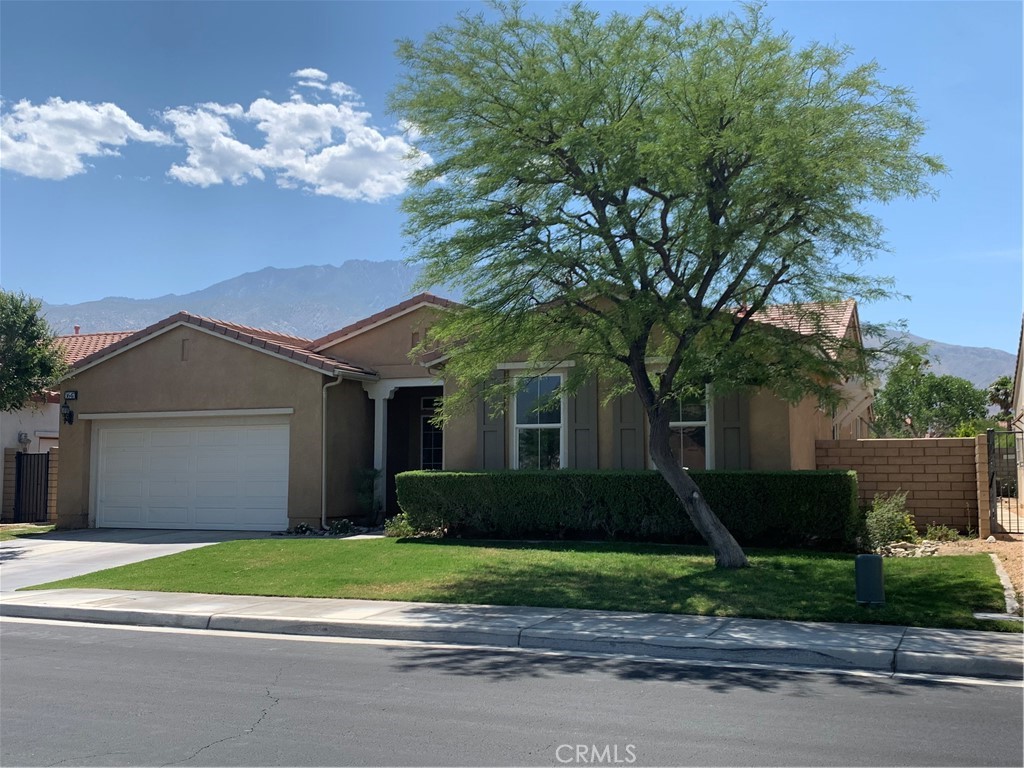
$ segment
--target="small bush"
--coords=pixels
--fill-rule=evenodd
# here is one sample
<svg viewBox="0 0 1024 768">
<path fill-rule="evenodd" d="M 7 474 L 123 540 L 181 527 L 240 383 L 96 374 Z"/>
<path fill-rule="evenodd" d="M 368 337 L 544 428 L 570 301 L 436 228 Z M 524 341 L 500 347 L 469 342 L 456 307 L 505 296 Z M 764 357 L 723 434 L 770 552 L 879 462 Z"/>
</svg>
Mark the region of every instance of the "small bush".
<svg viewBox="0 0 1024 768">
<path fill-rule="evenodd" d="M 354 531 L 354 526 L 348 519 L 340 518 L 331 521 L 327 531 L 329 535 L 336 535 L 346 536 L 352 534 Z"/>
<path fill-rule="evenodd" d="M 416 532 L 443 530 L 452 535 L 498 538 L 614 539 L 658 542 L 703 543 L 680 502 L 660 473 L 649 471 L 519 471 L 487 472 L 406 472 L 396 476 L 398 502 Z M 864 520 L 857 509 L 856 473 L 843 471 L 742 472 L 734 471 L 690 472 L 710 506 L 742 545 L 854 549 Z"/>
<path fill-rule="evenodd" d="M 933 541 L 956 541 L 959 537 L 959 532 L 955 529 L 945 525 L 928 524 L 923 538 Z"/>
<path fill-rule="evenodd" d="M 402 512 L 386 520 L 384 524 L 385 537 L 400 538 L 415 536 L 418 532 L 409 521 L 408 513 Z"/>
<path fill-rule="evenodd" d="M 880 494 L 876 495 L 872 505 L 866 516 L 866 527 L 869 542 L 873 549 L 898 541 L 916 542 L 918 538 L 912 517 L 906 509 L 906 492 L 898 491 L 888 496 Z"/>
</svg>

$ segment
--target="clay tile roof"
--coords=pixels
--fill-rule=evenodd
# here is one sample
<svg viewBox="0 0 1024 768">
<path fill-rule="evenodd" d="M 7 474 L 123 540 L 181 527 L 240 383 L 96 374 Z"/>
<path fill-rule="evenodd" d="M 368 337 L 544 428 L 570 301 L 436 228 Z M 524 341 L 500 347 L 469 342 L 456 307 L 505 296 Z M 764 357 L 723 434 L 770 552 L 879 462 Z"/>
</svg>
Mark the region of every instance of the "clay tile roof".
<svg viewBox="0 0 1024 768">
<path fill-rule="evenodd" d="M 350 373 L 362 376 L 372 377 L 376 375 L 374 371 L 337 358 L 321 355 L 309 350 L 311 340 L 300 337 L 209 318 L 182 311 L 138 331 L 126 334 L 112 343 L 75 361 L 72 366 L 72 371 L 92 364 L 122 348 L 132 345 L 170 326 L 180 323 L 187 323 L 233 339 L 258 349 L 320 369 L 327 373 Z"/>
<path fill-rule="evenodd" d="M 93 354 L 124 338 L 133 335 L 136 331 L 125 331 L 121 332 L 112 332 L 64 335 L 56 337 L 56 342 L 64 351 L 65 361 L 72 366 L 80 360 Z"/>
<path fill-rule="evenodd" d="M 459 306 L 457 302 L 425 292 L 416 295 L 398 304 L 371 315 L 315 340 L 309 345 L 309 349 L 320 350 L 342 339 L 350 337 L 408 311 L 422 304 L 429 304 L 442 308 L 447 308 Z"/>
<path fill-rule="evenodd" d="M 849 299 L 843 302 L 831 303 L 813 303 L 766 306 L 754 316 L 755 320 L 804 335 L 810 335 L 822 331 L 835 338 L 842 339 L 847 333 L 856 311 L 856 301 Z"/>
</svg>

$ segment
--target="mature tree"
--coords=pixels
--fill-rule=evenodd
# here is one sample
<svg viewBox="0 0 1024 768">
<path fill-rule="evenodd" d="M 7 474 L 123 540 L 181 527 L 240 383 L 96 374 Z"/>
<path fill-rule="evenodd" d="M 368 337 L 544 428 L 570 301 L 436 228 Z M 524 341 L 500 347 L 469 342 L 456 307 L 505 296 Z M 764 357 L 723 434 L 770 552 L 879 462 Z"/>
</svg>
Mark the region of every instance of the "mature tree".
<svg viewBox="0 0 1024 768">
<path fill-rule="evenodd" d="M 1008 421 L 1012 415 L 1012 403 L 1014 382 L 1010 376 L 1005 375 L 996 379 L 987 389 L 988 403 L 997 407 L 999 411 L 996 415 L 997 420 Z"/>
<path fill-rule="evenodd" d="M 880 435 L 888 437 L 906 437 L 947 436 L 970 430 L 970 427 L 984 418 L 986 409 L 986 392 L 976 388 L 966 379 L 948 375 L 939 376 L 927 370 L 929 364 L 924 355 L 926 347 L 913 347 L 908 349 L 890 370 L 885 387 L 878 391 L 874 404 L 875 416 L 874 428 Z"/>
<path fill-rule="evenodd" d="M 41 302 L 19 293 L 0 290 L 0 411 L 14 411 L 24 406 L 31 398 L 56 382 L 66 369 L 63 352 L 56 344 L 54 335 L 40 314 Z"/>
<path fill-rule="evenodd" d="M 758 7 L 739 13 L 692 20 L 680 8 L 650 9 L 639 15 L 606 15 L 575 4 L 549 20 L 525 16 L 521 5 L 494 5 L 491 18 L 466 14 L 417 43 L 401 42 L 398 54 L 406 69 L 391 103 L 436 162 L 417 172 L 403 208 L 426 283 L 460 286 L 467 308 L 446 314 L 430 335 L 450 353 L 444 374 L 463 386 L 443 404 L 442 420 L 484 391 L 497 404 L 515 385 L 489 379 L 496 363 L 526 349 L 532 361 L 575 360 L 561 391 L 570 392 L 595 373 L 639 394 L 650 426 L 649 452 L 722 567 L 747 565 L 743 551 L 706 503 L 670 447 L 670 415 L 679 396 L 702 395 L 711 381 L 719 392 L 744 385 L 765 386 L 793 401 L 812 394 L 831 403 L 837 378 L 866 374 L 864 354 L 827 334 L 814 307 L 806 308 L 802 333 L 784 332 L 755 321 L 768 305 L 887 296 L 890 282 L 865 276 L 861 264 L 881 247 L 881 223 L 866 210 L 866 203 L 932 193 L 926 178 L 944 168 L 939 160 L 916 150 L 923 129 L 908 91 L 880 83 L 877 64 L 852 65 L 849 49 L 816 44 L 797 49 L 788 35 L 774 33 Z"/>
</svg>

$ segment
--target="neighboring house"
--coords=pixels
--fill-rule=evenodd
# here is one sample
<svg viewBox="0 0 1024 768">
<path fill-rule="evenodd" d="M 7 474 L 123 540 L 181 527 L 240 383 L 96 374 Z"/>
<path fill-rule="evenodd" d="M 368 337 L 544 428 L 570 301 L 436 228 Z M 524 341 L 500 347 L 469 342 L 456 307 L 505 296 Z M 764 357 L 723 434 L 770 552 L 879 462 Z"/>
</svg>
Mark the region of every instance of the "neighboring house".
<svg viewBox="0 0 1024 768">
<path fill-rule="evenodd" d="M 1021 333 L 1016 358 L 1016 364 L 1011 405 L 1012 414 L 1010 428 L 1014 430 L 1024 430 L 1024 316 L 1022 316 Z"/>
<path fill-rule="evenodd" d="M 482 407 L 451 420 L 442 432 L 431 424 L 435 401 L 446 393 L 439 369 L 410 359 L 410 352 L 451 301 L 424 293 L 314 341 L 180 312 L 76 362 L 60 389 L 76 391 L 74 424 L 60 426 L 61 464 L 58 492 L 59 525 L 83 526 L 280 530 L 304 522 L 315 526 L 335 517 L 359 517 L 371 511 L 359 506 L 358 482 L 374 467 L 382 471 L 377 502 L 395 513 L 394 474 L 413 468 L 465 470 L 525 467 L 640 468 L 649 466 L 644 415 L 636 396 L 619 397 L 605 407 L 600 383 L 594 382 L 550 412 L 528 416 L 530 401 L 555 387 L 572 361 L 534 378 L 502 417 L 495 419 Z M 811 400 L 792 406 L 763 391 L 681 406 L 676 447 L 686 465 L 710 468 L 814 469 L 816 438 L 859 436 L 870 418 L 870 388 L 848 383 L 849 403 L 840 414 L 822 414 Z M 837 337 L 860 339 L 856 305 L 849 302 L 821 308 L 830 329 Z M 765 320 L 800 332 L 795 316 L 779 310 Z M 530 375 L 525 363 L 512 360 L 500 367 L 499 375 Z"/>
<path fill-rule="evenodd" d="M 1024 315 L 1022 315 L 1021 331 L 1017 353 L 1011 407 L 1013 411 L 1009 428 L 1015 432 L 1017 471 L 1017 499 L 1020 500 L 1024 494 Z M 1018 509 L 1018 513 L 1024 510 Z"/>
<path fill-rule="evenodd" d="M 0 446 L 6 456 L 11 451 L 26 453 L 48 453 L 51 448 L 57 447 L 60 415 L 60 396 L 58 392 L 44 392 L 30 401 L 24 408 L 8 413 L 0 413 Z M 57 343 L 63 348 L 66 362 L 70 365 L 115 341 L 132 334 L 132 332 L 81 334 L 77 325 L 74 335 L 57 336 Z M 0 483 L 0 507 L 6 518 L 13 508 L 13 498 L 8 498 L 11 482 Z M 5 474 L 13 473 L 13 463 L 10 467 L 5 467 Z M 6 460 L 4 465 L 12 463 Z"/>
</svg>

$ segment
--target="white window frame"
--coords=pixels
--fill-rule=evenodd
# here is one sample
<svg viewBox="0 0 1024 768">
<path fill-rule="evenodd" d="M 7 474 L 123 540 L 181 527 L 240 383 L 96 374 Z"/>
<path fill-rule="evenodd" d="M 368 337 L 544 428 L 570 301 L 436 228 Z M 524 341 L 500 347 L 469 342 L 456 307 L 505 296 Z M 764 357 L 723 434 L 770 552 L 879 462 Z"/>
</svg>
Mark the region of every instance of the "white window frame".
<svg viewBox="0 0 1024 768">
<path fill-rule="evenodd" d="M 705 421 L 670 421 L 670 429 L 674 430 L 678 428 L 693 427 L 705 427 L 705 465 L 703 469 L 710 470 L 715 469 L 714 416 L 714 403 L 710 384 L 705 387 Z M 653 458 L 648 454 L 648 465 L 650 469 L 655 469 Z M 678 461 L 682 462 L 682 456 L 677 456 Z"/>
<path fill-rule="evenodd" d="M 519 425 L 517 419 L 517 404 L 516 400 L 520 391 L 517 387 L 512 399 L 511 407 L 507 409 L 509 421 L 509 453 L 510 459 L 509 466 L 513 469 L 520 469 L 518 449 L 518 433 L 520 429 L 553 429 L 557 427 L 553 424 L 547 425 Z M 559 449 L 559 469 L 564 469 L 568 467 L 568 441 L 567 428 L 568 398 L 564 392 L 560 397 L 560 420 L 557 426 L 560 432 Z M 562 371 L 545 371 L 532 374 L 515 375 L 516 380 L 525 380 L 546 377 L 558 377 L 558 387 L 564 385 L 565 375 Z"/>
</svg>

